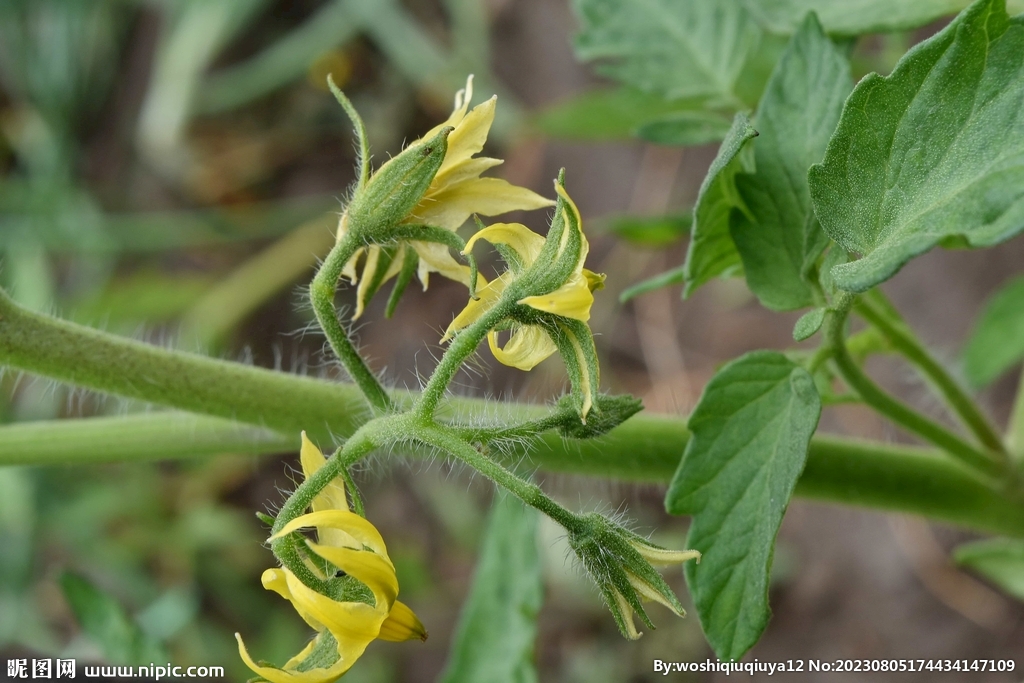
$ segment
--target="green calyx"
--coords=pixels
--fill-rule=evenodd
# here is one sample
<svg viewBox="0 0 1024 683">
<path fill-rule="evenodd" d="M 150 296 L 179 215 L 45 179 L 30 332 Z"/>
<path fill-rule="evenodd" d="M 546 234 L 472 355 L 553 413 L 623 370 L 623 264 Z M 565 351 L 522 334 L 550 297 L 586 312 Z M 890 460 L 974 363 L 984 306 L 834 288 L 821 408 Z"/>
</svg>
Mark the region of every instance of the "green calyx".
<svg viewBox="0 0 1024 683">
<path fill-rule="evenodd" d="M 387 162 L 371 176 L 366 184 L 358 188 L 345 213 L 345 229 L 361 241 L 369 243 L 385 243 L 391 239 L 390 231 L 405 220 L 423 197 L 443 162 L 447 151 L 447 138 L 454 128 L 445 126 L 432 138 L 411 146 Z"/>
<path fill-rule="evenodd" d="M 699 555 L 688 551 L 671 551 L 658 547 L 600 514 L 591 513 L 577 518 L 578 523 L 569 529 L 569 544 L 601 591 L 605 601 L 624 637 L 634 640 L 640 636 L 633 625 L 632 616 L 633 611 L 649 629 L 654 627 L 642 603 L 652 600 L 660 603 L 681 617 L 686 613 L 674 593 L 652 564 L 655 558 L 658 564 L 667 565 L 694 559 Z"/>
</svg>

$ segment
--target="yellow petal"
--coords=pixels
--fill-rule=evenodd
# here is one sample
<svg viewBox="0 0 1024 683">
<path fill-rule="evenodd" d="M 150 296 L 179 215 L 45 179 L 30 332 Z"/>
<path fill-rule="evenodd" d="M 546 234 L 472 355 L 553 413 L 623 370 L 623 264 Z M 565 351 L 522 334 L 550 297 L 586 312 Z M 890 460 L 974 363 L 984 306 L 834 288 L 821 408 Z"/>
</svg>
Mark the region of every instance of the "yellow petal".
<svg viewBox="0 0 1024 683">
<path fill-rule="evenodd" d="M 359 282 L 356 295 L 356 308 L 351 320 L 356 320 L 361 317 L 369 298 L 369 288 L 373 283 L 376 269 L 382 250 L 380 246 L 372 245 L 366 248 L 367 257 L 363 269 L 363 276 Z"/>
<path fill-rule="evenodd" d="M 400 601 L 395 601 L 387 619 L 383 623 L 378 638 L 385 641 L 400 642 L 414 639 L 427 640 L 428 634 L 421 621 L 409 607 Z"/>
<path fill-rule="evenodd" d="M 277 593 L 290 602 L 304 621 L 312 628 L 317 631 L 323 630 L 324 626 L 310 614 L 302 610 L 295 602 L 287 581 L 288 570 L 277 568 L 274 568 L 265 570 L 261 578 L 262 584 L 266 590 L 270 590 Z"/>
<path fill-rule="evenodd" d="M 512 185 L 505 180 L 494 178 L 474 178 L 428 192 L 411 214 L 417 222 L 454 231 L 460 227 L 472 213 L 492 216 L 516 210 L 530 210 L 551 206 L 553 202 L 525 188 Z"/>
<path fill-rule="evenodd" d="M 565 285 L 548 294 L 527 297 L 517 302 L 535 309 L 584 322 L 588 322 L 594 298 L 586 278 L 581 275 L 574 275 Z"/>
<path fill-rule="evenodd" d="M 622 616 L 627 632 L 627 636 L 629 640 L 638 640 L 643 634 L 637 631 L 633 619 L 633 611 L 632 607 L 625 599 L 618 590 L 613 589 L 613 593 L 618 609 Z"/>
<path fill-rule="evenodd" d="M 471 272 L 469 267 L 458 262 L 451 255 L 447 246 L 439 243 L 414 241 L 409 243 L 419 257 L 418 276 L 422 283 L 425 291 L 429 282 L 429 273 L 436 272 L 451 280 L 460 282 L 468 287 Z M 478 275 L 478 287 L 482 287 L 486 280 L 481 283 L 482 276 Z"/>
<path fill-rule="evenodd" d="M 463 160 L 450 166 L 443 165 L 432 181 L 432 186 L 438 189 L 443 187 L 479 177 L 484 172 L 503 163 L 503 160 L 486 157 L 477 157 Z"/>
<path fill-rule="evenodd" d="M 239 649 L 239 654 L 246 666 L 263 678 L 272 683 L 333 683 L 351 667 L 356 659 L 348 660 L 341 658 L 328 669 L 313 669 L 309 671 L 301 672 L 260 666 L 254 662 L 248 653 L 240 634 L 235 634 Z"/>
<path fill-rule="evenodd" d="M 370 551 L 308 543 L 308 547 L 318 555 L 365 584 L 369 587 L 379 605 L 383 602 L 389 611 L 395 601 L 399 588 L 395 569 L 389 559 Z"/>
<path fill-rule="evenodd" d="M 282 668 L 286 670 L 293 669 L 306 659 L 315 647 L 316 645 L 316 638 L 312 638 L 309 642 L 300 652 L 288 660 Z"/>
<path fill-rule="evenodd" d="M 597 291 L 604 288 L 604 284 L 607 276 L 604 274 L 598 274 L 584 268 L 582 271 L 582 276 L 587 280 L 587 285 L 591 292 Z"/>
<path fill-rule="evenodd" d="M 494 244 L 504 244 L 511 248 L 519 255 L 523 268 L 529 267 L 537 258 L 545 243 L 545 238 L 521 224 L 515 223 L 495 223 L 475 233 L 467 242 L 463 253 L 469 253 L 477 241 L 482 239 Z"/>
<path fill-rule="evenodd" d="M 335 478 L 312 500 L 312 511 L 328 509 L 349 509 L 344 482 L 341 478 Z M 301 434 L 302 443 L 300 451 L 300 460 L 305 480 L 309 478 L 324 465 L 326 459 L 321 450 L 308 439 L 305 430 Z"/>
<path fill-rule="evenodd" d="M 628 570 L 626 570 L 627 577 L 630 584 L 634 587 L 641 597 L 649 601 L 658 602 L 669 609 L 678 616 L 685 616 L 685 611 L 678 609 L 673 605 L 660 593 L 648 584 Z"/>
<path fill-rule="evenodd" d="M 473 108 L 455 128 L 449 136 L 447 152 L 438 173 L 441 173 L 481 152 L 494 119 L 497 97 L 493 95 L 490 99 Z"/>
<path fill-rule="evenodd" d="M 343 659 L 353 661 L 361 655 L 368 644 L 378 636 L 380 627 L 387 615 L 386 605 L 371 606 L 360 602 L 341 602 L 333 600 L 310 589 L 289 572 L 286 576 L 295 606 L 304 610 L 325 626 L 338 641 L 338 650 Z"/>
<path fill-rule="evenodd" d="M 681 564 L 690 560 L 695 560 L 699 563 L 702 554 L 696 550 L 689 550 L 675 551 L 656 547 L 632 540 L 630 543 L 637 551 L 644 558 L 653 565 L 658 566 L 668 566 L 676 564 Z"/>
<path fill-rule="evenodd" d="M 380 534 L 370 522 L 351 511 L 334 509 L 319 511 L 299 516 L 287 524 L 277 533 L 269 537 L 272 541 L 305 527 L 324 527 L 344 531 L 358 542 L 362 546 L 366 546 L 379 555 L 387 557 L 386 547 Z"/>
<path fill-rule="evenodd" d="M 503 364 L 523 370 L 528 371 L 557 351 L 557 347 L 546 332 L 539 326 L 530 325 L 520 327 L 514 331 L 504 348 L 499 347 L 497 340 L 497 334 L 493 331 L 488 334 L 488 342 L 491 350 L 497 360 Z"/>
<path fill-rule="evenodd" d="M 465 89 L 458 91 L 455 96 L 455 102 L 453 112 L 446 121 L 434 127 L 421 137 L 412 143 L 414 145 L 431 138 L 438 134 L 443 127 L 449 127 L 457 128 L 464 118 L 473 95 L 473 76 L 472 74 L 467 77 L 467 81 Z"/>
<path fill-rule="evenodd" d="M 494 306 L 500 299 L 511 277 L 507 271 L 483 287 L 477 289 L 477 299 L 470 299 L 466 307 L 456 317 L 448 327 L 441 341 L 445 342 L 451 339 L 455 333 L 473 323 Z"/>
<path fill-rule="evenodd" d="M 341 277 L 348 279 L 351 284 L 355 284 L 359 282 L 359 277 L 358 264 L 365 251 L 363 247 L 354 252 L 352 256 L 346 263 L 342 270 Z"/>
</svg>

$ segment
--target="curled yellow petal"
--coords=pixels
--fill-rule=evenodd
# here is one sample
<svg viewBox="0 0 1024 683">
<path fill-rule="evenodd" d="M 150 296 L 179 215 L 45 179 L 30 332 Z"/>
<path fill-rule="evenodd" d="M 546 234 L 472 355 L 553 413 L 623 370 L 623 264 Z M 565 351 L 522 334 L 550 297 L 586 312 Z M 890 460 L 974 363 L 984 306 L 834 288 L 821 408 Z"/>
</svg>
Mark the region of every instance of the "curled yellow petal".
<svg viewBox="0 0 1024 683">
<path fill-rule="evenodd" d="M 626 572 L 628 581 L 641 597 L 649 601 L 657 602 L 669 609 L 678 616 L 682 617 L 685 616 L 685 611 L 677 607 L 670 602 L 659 592 L 627 569 Z"/>
<path fill-rule="evenodd" d="M 293 574 L 289 573 L 286 576 L 295 605 L 305 610 L 328 629 L 338 642 L 339 653 L 344 659 L 353 661 L 361 655 L 370 642 L 377 638 L 381 625 L 387 616 L 388 611 L 383 604 L 375 607 L 359 602 L 339 602 L 315 592 L 304 585 Z"/>
<path fill-rule="evenodd" d="M 414 639 L 427 640 L 428 634 L 425 627 L 413 611 L 406 605 L 400 601 L 395 601 L 387 619 L 383 623 L 378 637 L 382 640 L 394 642 L 400 642 Z"/>
<path fill-rule="evenodd" d="M 451 339 L 457 332 L 473 323 L 497 304 L 512 276 L 507 272 L 476 291 L 477 299 L 471 299 L 466 306 L 456 317 L 448 327 L 441 341 L 445 342 Z"/>
<path fill-rule="evenodd" d="M 258 675 L 271 683 L 333 683 L 351 667 L 355 660 L 340 659 L 328 669 L 317 668 L 302 672 L 272 667 L 261 666 L 254 662 L 248 652 L 240 635 L 236 632 L 235 636 L 238 643 L 239 654 L 246 666 Z M 289 660 L 288 665 L 297 665 L 298 656 Z M 312 643 L 302 652 L 307 654 L 312 648 Z"/>
<path fill-rule="evenodd" d="M 363 583 L 370 589 L 378 603 L 383 602 L 388 609 L 394 604 L 399 588 L 395 568 L 388 558 L 366 550 L 321 545 L 310 542 L 307 546 L 315 553 Z"/>
<path fill-rule="evenodd" d="M 290 572 L 286 569 L 272 568 L 264 571 L 261 578 L 262 585 L 266 590 L 270 590 L 277 593 L 290 602 L 304 621 L 312 628 L 317 631 L 323 630 L 323 624 L 307 612 L 302 609 L 295 602 L 287 581 L 287 576 Z"/>
<path fill-rule="evenodd" d="M 344 482 L 341 478 L 336 478 L 329 483 L 314 499 L 311 506 L 314 511 L 329 509 L 348 509 L 348 505 Z M 326 459 L 321 450 L 307 438 L 306 431 L 302 431 L 301 438 L 300 460 L 305 480 L 309 478 L 324 465 Z M 319 536 L 321 542 L 326 542 L 323 536 Z"/>
<path fill-rule="evenodd" d="M 333 509 L 319 511 L 299 516 L 287 524 L 277 533 L 271 536 L 269 540 L 275 540 L 305 527 L 324 527 L 343 531 L 359 543 L 358 549 L 365 545 L 379 555 L 387 557 L 386 547 L 380 533 L 369 521 L 350 511 Z"/>
<path fill-rule="evenodd" d="M 497 334 L 493 331 L 488 334 L 488 341 L 490 349 L 497 360 L 504 364 L 521 370 L 528 371 L 557 351 L 557 347 L 546 332 L 539 326 L 529 325 L 517 328 L 504 347 L 500 347 L 497 340 Z"/>
<path fill-rule="evenodd" d="M 467 242 L 463 253 L 468 254 L 478 240 L 482 239 L 493 244 L 504 244 L 514 250 L 521 260 L 521 265 L 525 268 L 531 265 L 537 258 L 544 245 L 545 241 L 543 237 L 521 224 L 515 223 L 495 223 L 475 233 Z"/>
<path fill-rule="evenodd" d="M 527 297 L 517 302 L 535 309 L 585 322 L 590 319 L 590 310 L 594 302 L 594 298 L 586 278 L 581 275 L 574 275 L 567 283 L 554 291 L 547 294 Z"/>
<path fill-rule="evenodd" d="M 627 631 L 627 638 L 630 640 L 638 640 L 643 634 L 636 629 L 633 619 L 633 611 L 632 607 L 621 594 L 618 590 L 613 589 L 613 593 L 617 608 L 621 614 L 623 623 Z"/>
<path fill-rule="evenodd" d="M 699 563 L 702 554 L 696 550 L 687 550 L 677 551 L 655 547 L 641 542 L 633 541 L 631 544 L 641 556 L 654 566 L 668 566 L 676 564 L 681 564 L 690 560 L 695 560 Z"/>
</svg>

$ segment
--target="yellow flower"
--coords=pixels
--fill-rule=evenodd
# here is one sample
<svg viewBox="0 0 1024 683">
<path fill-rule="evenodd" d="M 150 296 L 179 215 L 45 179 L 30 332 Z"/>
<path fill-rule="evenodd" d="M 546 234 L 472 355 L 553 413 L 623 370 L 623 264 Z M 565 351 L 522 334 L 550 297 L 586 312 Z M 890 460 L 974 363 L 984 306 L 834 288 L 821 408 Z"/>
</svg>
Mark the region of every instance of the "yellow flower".
<svg viewBox="0 0 1024 683">
<path fill-rule="evenodd" d="M 585 369 L 590 365 L 584 345 L 591 342 L 579 338 L 578 327 L 560 318 L 587 323 L 594 299 L 593 292 L 603 287 L 604 277 L 583 267 L 589 248 L 578 209 L 563 187 L 557 181 L 554 188 L 561 198 L 563 229 L 558 247 L 551 259 L 551 263 L 557 263 L 569 243 L 569 230 L 578 230 L 580 246 L 574 267 L 565 282 L 551 291 L 519 298 L 515 303 L 552 315 L 541 324 L 511 323 L 512 334 L 504 347 L 499 344 L 497 330 L 488 333 L 488 343 L 493 355 L 502 363 L 527 372 L 558 350 L 555 337 L 559 336 L 567 341 L 580 368 Z M 501 301 L 507 288 L 536 265 L 546 242 L 544 238 L 521 224 L 499 223 L 480 230 L 467 242 L 465 253 L 469 253 L 476 241 L 482 239 L 508 248 L 509 270 L 476 291 L 477 299 L 471 300 L 448 327 L 442 341 L 446 341 L 484 315 Z M 585 418 L 597 388 L 591 384 L 591 373 L 582 371 L 584 402 L 582 413 Z M 550 268 L 547 262 L 537 267 Z"/>
<path fill-rule="evenodd" d="M 495 115 L 496 96 L 469 110 L 473 92 L 473 77 L 469 76 L 465 89 L 456 93 L 454 110 L 449 118 L 412 143 L 411 147 L 431 138 L 447 127 L 453 128 L 447 139 L 447 151 L 440 167 L 422 198 L 401 224 L 438 227 L 454 232 L 473 214 L 492 216 L 516 210 L 530 210 L 552 206 L 554 202 L 531 191 L 496 178 L 480 178 L 481 173 L 502 163 L 499 159 L 474 156 L 482 151 Z M 470 269 L 456 261 L 450 254 L 447 246 L 434 242 L 403 240 L 389 253 L 380 245 L 372 245 L 359 249 L 347 263 L 343 273 L 353 284 L 358 283 L 357 306 L 353 319 L 361 315 L 370 296 L 385 282 L 398 275 L 408 259 L 418 259 L 417 273 L 425 290 L 432 271 L 469 286 Z M 348 233 L 347 214 L 339 222 L 338 241 Z M 484 278 L 478 278 L 478 286 L 484 286 Z M 365 257 L 361 270 L 358 263 Z"/>
<path fill-rule="evenodd" d="M 236 634 L 240 655 L 248 667 L 272 683 L 328 683 L 335 680 L 348 670 L 374 639 L 397 641 L 428 637 L 424 627 L 410 608 L 397 600 L 399 589 L 396 574 L 381 535 L 371 523 L 348 508 L 344 485 L 340 480 L 334 480 L 313 500 L 311 513 L 300 516 L 286 525 L 269 540 L 275 540 L 306 527 L 316 527 L 317 542 L 307 541 L 306 546 L 321 562 L 308 561 L 306 566 L 323 580 L 333 579 L 322 568 L 325 560 L 330 572 L 338 571 L 336 581 L 344 576 L 351 593 L 352 578 L 369 591 L 373 602 L 335 599 L 312 590 L 286 568 L 266 569 L 262 578 L 263 585 L 291 602 L 298 613 L 320 635 L 281 668 L 257 665 L 250 657 L 240 636 Z M 305 477 L 309 477 L 325 463 L 325 457 L 302 433 L 301 463 Z M 334 645 L 337 651 L 326 658 L 313 651 L 324 642 Z"/>
</svg>

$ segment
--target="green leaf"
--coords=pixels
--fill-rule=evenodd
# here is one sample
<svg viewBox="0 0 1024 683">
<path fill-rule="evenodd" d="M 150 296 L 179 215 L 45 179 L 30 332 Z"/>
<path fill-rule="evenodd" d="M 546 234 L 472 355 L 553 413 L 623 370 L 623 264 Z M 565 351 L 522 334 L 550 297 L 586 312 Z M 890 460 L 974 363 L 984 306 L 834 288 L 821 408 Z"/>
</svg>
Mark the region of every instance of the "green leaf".
<svg viewBox="0 0 1024 683">
<path fill-rule="evenodd" d="M 651 142 L 664 145 L 685 146 L 692 146 L 721 141 L 729 133 L 730 121 L 721 115 L 711 111 L 680 111 L 640 126 L 636 132 L 637 136 Z"/>
<path fill-rule="evenodd" d="M 749 56 L 756 50 L 761 39 L 761 30 L 743 5 L 735 0 L 573 0 L 582 28 L 575 41 L 577 56 L 584 61 L 601 60 L 599 71 L 624 83 L 647 92 L 658 93 L 669 99 L 688 98 L 704 98 L 715 104 L 740 109 L 746 104 L 737 92 L 737 85 Z"/>
<path fill-rule="evenodd" d="M 967 343 L 964 353 L 964 370 L 969 383 L 975 387 L 985 386 L 1024 358 L 1024 275 L 1011 281 L 987 302 Z"/>
<path fill-rule="evenodd" d="M 692 101 L 682 100 L 669 100 L 658 94 L 652 94 L 628 87 L 592 89 L 544 109 L 535 116 L 534 125 L 546 135 L 557 138 L 573 140 L 614 140 L 631 138 L 639 128 L 648 123 L 662 118 L 669 114 L 685 110 L 693 111 L 699 104 Z"/>
<path fill-rule="evenodd" d="M 536 543 L 537 513 L 509 495 L 501 494 L 495 500 L 470 593 L 461 615 L 446 670 L 440 680 L 444 683 L 530 683 L 537 681 L 537 673 L 533 663 L 537 616 L 541 607 L 543 590 L 540 557 Z"/>
<path fill-rule="evenodd" d="M 813 212 L 807 177 L 807 168 L 821 160 L 842 111 L 843 103 L 853 86 L 849 62 L 844 53 L 825 36 L 817 19 L 811 13 L 793 37 L 769 82 L 755 119 L 759 137 L 753 145 L 756 173 L 736 176 L 736 188 L 748 211 L 733 210 L 730 222 L 731 236 L 741 257 L 748 285 L 766 307 L 775 310 L 793 310 L 814 304 L 814 290 L 809 273 L 828 242 Z"/>
<path fill-rule="evenodd" d="M 692 436 L 666 496 L 666 509 L 672 514 L 693 514 L 686 546 L 703 552 L 701 563 L 686 566 L 685 574 L 704 631 L 719 659 L 738 659 L 758 641 L 769 619 L 768 586 L 776 535 L 796 482 L 804 466 L 808 445 L 820 415 L 820 400 L 810 374 L 777 352 L 759 351 L 745 355 L 723 367 L 708 384 L 688 423 Z"/>
<path fill-rule="evenodd" d="M 637 245 L 651 247 L 663 247 L 677 242 L 690 233 L 693 220 L 692 211 L 680 214 L 645 217 L 646 216 L 616 216 L 606 220 L 605 229 L 620 238 Z"/>
<path fill-rule="evenodd" d="M 106 659 L 113 664 L 126 665 L 140 665 L 167 660 L 167 656 L 158 642 L 147 636 L 127 614 L 117 601 L 97 588 L 85 578 L 70 572 L 65 572 L 60 579 L 62 590 L 80 626 L 86 635 L 100 647 Z"/>
<path fill-rule="evenodd" d="M 777 33 L 790 33 L 797 29 L 808 12 L 815 12 L 829 33 L 854 36 L 867 33 L 888 32 L 917 28 L 943 16 L 955 14 L 967 5 L 966 0 L 858 0 L 744 0 L 752 15 L 769 31 Z"/>
<path fill-rule="evenodd" d="M 862 259 L 832 269 L 836 285 L 849 291 L 864 291 L 894 275 L 906 262 L 948 238 L 959 235 L 973 247 L 990 246 L 1006 240 L 1024 229 L 1024 60 L 1024 17 L 1008 18 L 1002 0 L 979 0 L 939 33 L 910 50 L 888 78 L 872 74 L 861 81 L 850 96 L 822 164 L 811 167 L 810 180 L 815 212 L 827 234 L 847 250 L 862 253 Z"/>
<path fill-rule="evenodd" d="M 800 317 L 794 326 L 793 337 L 795 341 L 802 341 L 807 339 L 814 335 L 820 328 L 824 321 L 826 310 L 825 308 L 815 308 Z"/>
<path fill-rule="evenodd" d="M 734 183 L 735 175 L 745 167 L 740 153 L 746 142 L 759 133 L 751 126 L 747 115 L 739 112 L 735 117 L 731 128 L 719 149 L 700 188 L 694 210 L 694 226 L 684 266 L 685 285 L 684 296 L 688 296 L 700 286 L 712 278 L 724 274 L 730 274 L 739 268 L 740 258 L 729 232 L 729 216 L 732 209 L 741 204 Z"/>
<path fill-rule="evenodd" d="M 955 550 L 954 558 L 957 563 L 972 569 L 1012 596 L 1024 602 L 1024 541 L 1017 539 L 987 539 L 962 545 Z"/>
</svg>

